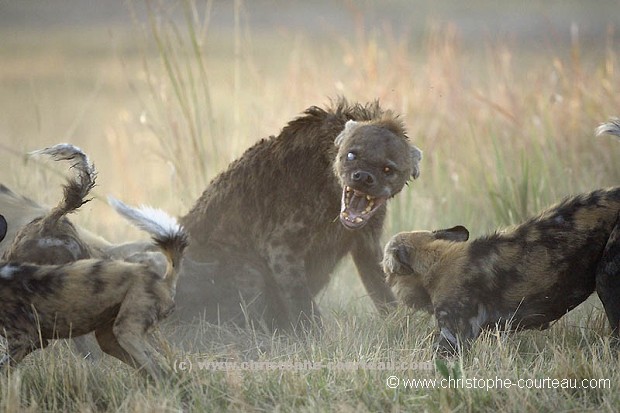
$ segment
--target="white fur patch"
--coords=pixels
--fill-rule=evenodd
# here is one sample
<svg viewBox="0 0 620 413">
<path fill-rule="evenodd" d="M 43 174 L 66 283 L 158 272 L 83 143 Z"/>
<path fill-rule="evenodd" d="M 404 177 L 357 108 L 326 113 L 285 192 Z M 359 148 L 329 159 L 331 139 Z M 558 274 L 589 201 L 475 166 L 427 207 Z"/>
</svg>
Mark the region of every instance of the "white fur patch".
<svg viewBox="0 0 620 413">
<path fill-rule="evenodd" d="M 479 334 L 481 329 L 488 321 L 488 314 L 485 306 L 480 303 L 478 306 L 478 312 L 476 316 L 472 317 L 468 320 L 471 327 L 471 338 L 476 338 Z"/>
<path fill-rule="evenodd" d="M 67 249 L 72 254 L 73 258 L 77 260 L 80 253 L 80 248 L 78 244 L 73 240 L 63 240 L 56 238 L 47 237 L 38 239 L 37 243 L 39 247 L 43 248 L 58 247 L 63 247 Z"/>
<path fill-rule="evenodd" d="M 109 196 L 108 199 L 109 204 L 120 214 L 136 226 L 152 235 L 159 237 L 171 237 L 182 231 L 181 226 L 176 219 L 172 217 L 162 210 L 143 205 L 138 208 L 132 208 L 125 204 L 121 201 Z"/>
<path fill-rule="evenodd" d="M 608 134 L 613 135 L 620 137 L 620 118 L 614 118 L 607 122 L 602 124 L 598 126 L 595 132 L 597 136 L 604 134 Z"/>
<path fill-rule="evenodd" d="M 11 280 L 16 272 L 18 272 L 18 267 L 14 265 L 8 264 L 7 264 L 0 268 L 0 278 L 7 280 Z"/>
</svg>

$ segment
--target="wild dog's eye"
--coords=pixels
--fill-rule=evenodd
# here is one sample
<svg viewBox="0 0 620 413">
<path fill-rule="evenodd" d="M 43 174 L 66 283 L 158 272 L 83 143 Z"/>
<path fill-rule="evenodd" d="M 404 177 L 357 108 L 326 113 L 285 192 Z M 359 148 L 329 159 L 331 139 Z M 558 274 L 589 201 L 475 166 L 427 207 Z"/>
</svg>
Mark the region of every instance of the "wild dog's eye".
<svg viewBox="0 0 620 413">
<path fill-rule="evenodd" d="M 392 168 L 388 166 L 386 166 L 383 168 L 383 172 L 387 175 L 391 175 L 394 172 Z"/>
<path fill-rule="evenodd" d="M 356 154 L 353 152 L 348 152 L 346 157 L 348 161 L 352 161 L 356 159 Z"/>
</svg>

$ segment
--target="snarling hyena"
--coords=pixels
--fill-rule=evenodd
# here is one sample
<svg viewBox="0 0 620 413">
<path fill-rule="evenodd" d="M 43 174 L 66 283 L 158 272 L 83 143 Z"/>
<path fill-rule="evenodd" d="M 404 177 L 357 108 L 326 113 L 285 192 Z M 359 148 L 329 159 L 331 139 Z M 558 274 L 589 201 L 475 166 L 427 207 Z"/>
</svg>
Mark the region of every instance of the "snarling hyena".
<svg viewBox="0 0 620 413">
<path fill-rule="evenodd" d="M 47 346 L 49 340 L 78 336 L 94 331 L 98 342 L 103 351 L 138 369 L 142 369 L 156 379 L 164 378 L 165 368 L 160 355 L 148 342 L 148 334 L 153 327 L 173 311 L 177 280 L 184 250 L 187 245 L 187 235 L 177 221 L 161 211 L 145 207 L 138 209 L 131 208 L 116 200 L 110 200 L 115 209 L 132 222 L 152 235 L 153 241 L 167 259 L 167 270 L 163 276 L 146 265 L 113 260 L 93 259 L 80 260 L 62 265 L 37 265 L 0 261 L 0 323 L 2 334 L 7 340 L 7 353 L 0 361 L 0 366 L 18 363 L 32 351 Z"/>
<path fill-rule="evenodd" d="M 483 328 L 499 326 L 510 329 L 544 329 L 585 300 L 596 290 L 604 306 L 614 336 L 618 337 L 620 329 L 620 187 L 613 187 L 571 197 L 516 227 L 470 241 L 468 232 L 462 225 L 447 230 L 404 232 L 396 235 L 386 244 L 383 265 L 388 282 L 401 302 L 416 309 L 425 310 L 435 315 L 438 332 L 436 345 L 440 351 L 449 353 L 458 352 L 478 336 Z M 620 122 L 604 124 L 598 131 L 620 135 Z"/>
<path fill-rule="evenodd" d="M 187 255 L 195 262 L 210 263 L 211 268 L 183 279 L 179 286 L 179 314 L 187 319 L 202 313 L 207 305 L 206 317 L 212 321 L 234 318 L 241 314 L 240 307 L 244 302 L 253 314 L 262 314 L 269 325 L 283 328 L 319 318 L 319 311 L 313 298 L 327 284 L 336 265 L 347 253 L 351 254 L 366 290 L 378 308 L 384 309 L 396 300 L 385 282 L 381 267 L 382 251 L 380 239 L 386 212 L 386 202 L 400 192 L 409 179 L 419 176 L 420 150 L 411 144 L 401 119 L 392 112 L 383 110 L 377 102 L 364 105 L 348 103 L 342 99 L 330 108 L 311 107 L 285 127 L 278 136 L 261 140 L 213 180 L 188 214 L 180 219 L 192 238 Z M 226 285 L 230 292 L 224 296 L 213 295 L 211 287 Z"/>
</svg>

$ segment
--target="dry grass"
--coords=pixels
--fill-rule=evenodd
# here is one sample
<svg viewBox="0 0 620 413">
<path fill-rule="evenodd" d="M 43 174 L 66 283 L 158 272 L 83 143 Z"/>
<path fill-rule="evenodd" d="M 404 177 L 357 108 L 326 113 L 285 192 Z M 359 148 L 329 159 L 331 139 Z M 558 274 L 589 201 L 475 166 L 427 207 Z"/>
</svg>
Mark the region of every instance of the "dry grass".
<svg viewBox="0 0 620 413">
<path fill-rule="evenodd" d="M 458 31 L 449 26 L 430 26 L 422 48 L 386 30 L 365 31 L 360 27 L 355 36 L 318 44 L 300 34 L 247 33 L 240 3 L 233 37 L 208 31 L 208 9 L 184 7 L 184 24 L 175 24 L 153 3 L 152 19 L 136 24 L 144 29 L 141 43 L 122 33 L 48 33 L 44 40 L 25 32 L 0 45 L 0 83 L 4 87 L 0 102 L 0 144 L 17 152 L 3 151 L 2 182 L 43 202 L 54 203 L 61 179 L 54 167 L 27 162 L 18 154 L 62 141 L 71 141 L 89 152 L 99 171 L 97 199 L 110 193 L 133 204 L 147 202 L 179 214 L 186 211 L 211 178 L 257 139 L 273 134 L 307 106 L 324 103 L 338 94 L 360 102 L 379 98 L 384 106 L 402 113 L 413 141 L 425 152 L 421 178 L 391 203 L 386 235 L 411 228 L 434 228 L 465 224 L 475 236 L 517 221 L 568 194 L 620 183 L 620 146 L 609 138 L 593 138 L 593 128 L 620 109 L 620 76 L 613 32 L 596 47 L 583 50 L 576 37 L 571 47 L 547 54 L 532 54 L 490 41 L 476 52 L 460 46 Z M 616 410 L 620 402 L 618 351 L 608 343 L 609 330 L 598 299 L 593 299 L 546 331 L 510 335 L 488 333 L 478 341 L 471 352 L 451 365 L 434 367 L 430 347 L 433 324 L 429 317 L 400 310 L 385 320 L 374 315 L 350 264 L 343 264 L 339 275 L 318 300 L 327 311 L 326 330 L 321 337 L 290 338 L 265 336 L 259 332 L 200 325 L 188 333 L 192 351 L 168 348 L 169 360 L 288 361 L 401 361 L 433 366 L 432 370 L 344 371 L 323 368 L 315 371 L 222 372 L 194 370 L 177 374 L 160 386 L 147 384 L 127 368 L 106 358 L 93 364 L 79 360 L 60 343 L 48 351 L 37 353 L 0 380 L 0 411 L 178 411 L 244 410 L 287 411 L 550 411 Z M 386 387 L 387 376 L 441 378 L 446 374 L 470 379 L 611 378 L 612 389 L 411 389 Z M 117 242 L 136 235 L 100 201 L 89 203 L 75 219 Z M 24 53 L 35 41 L 44 44 Z"/>
</svg>

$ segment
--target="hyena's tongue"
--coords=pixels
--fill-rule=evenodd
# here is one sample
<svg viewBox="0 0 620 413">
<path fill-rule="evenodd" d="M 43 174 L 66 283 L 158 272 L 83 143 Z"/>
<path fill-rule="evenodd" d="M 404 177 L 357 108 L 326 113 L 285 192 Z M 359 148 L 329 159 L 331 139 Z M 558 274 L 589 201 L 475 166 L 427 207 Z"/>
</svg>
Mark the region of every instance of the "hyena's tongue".
<svg viewBox="0 0 620 413">
<path fill-rule="evenodd" d="M 353 189 L 349 187 L 345 187 L 342 194 L 340 220 L 343 225 L 348 228 L 355 229 L 363 227 L 371 216 L 375 213 L 379 206 L 383 204 L 386 200 L 385 198 L 375 197 Z"/>
</svg>

